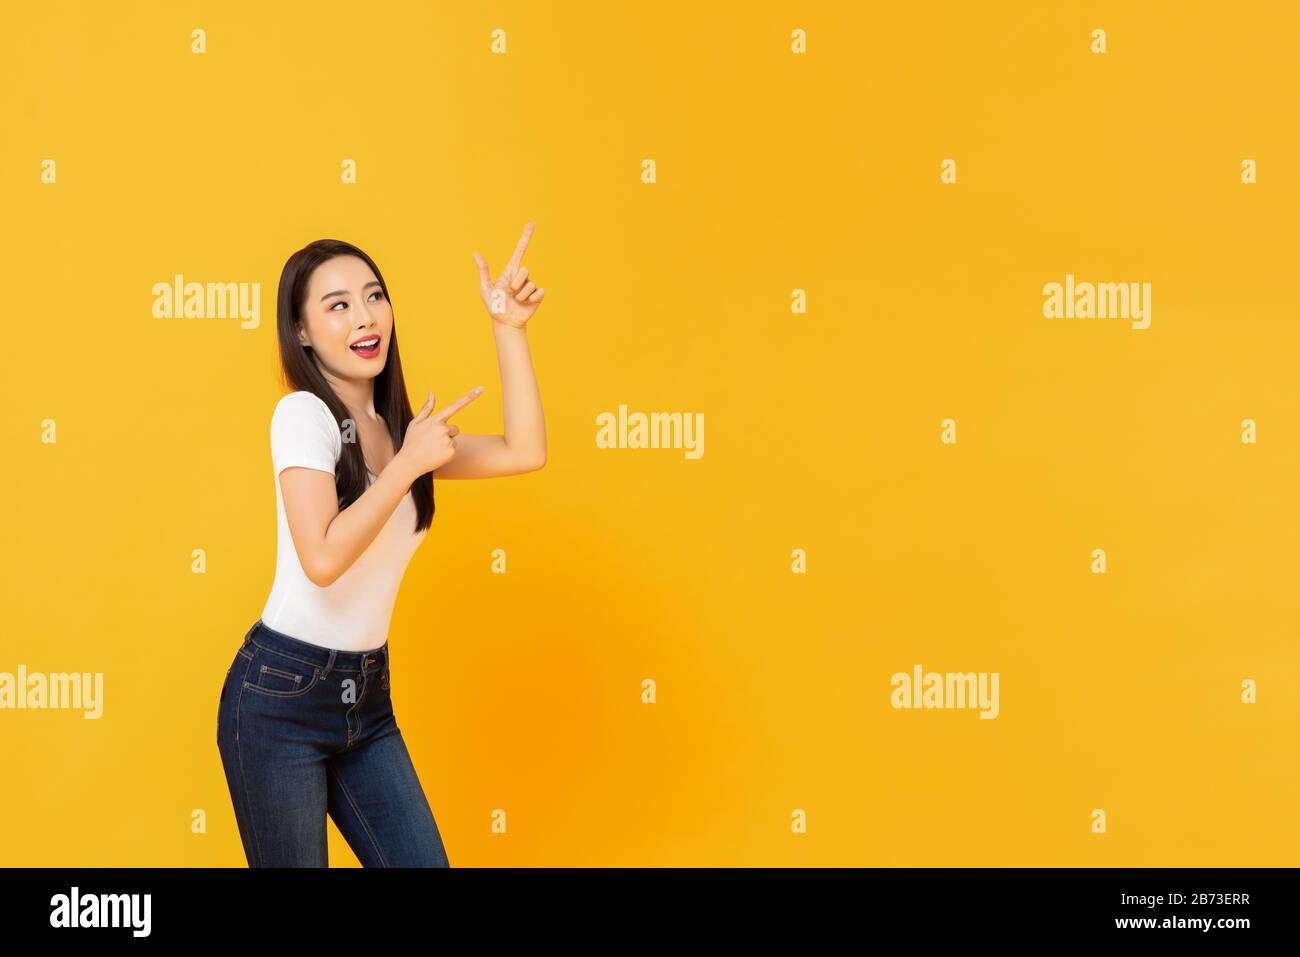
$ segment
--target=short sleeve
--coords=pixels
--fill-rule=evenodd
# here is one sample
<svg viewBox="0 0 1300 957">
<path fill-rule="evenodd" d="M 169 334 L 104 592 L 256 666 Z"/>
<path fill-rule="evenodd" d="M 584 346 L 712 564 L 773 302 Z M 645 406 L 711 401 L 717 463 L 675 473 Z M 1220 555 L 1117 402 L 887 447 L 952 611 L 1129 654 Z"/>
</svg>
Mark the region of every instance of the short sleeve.
<svg viewBox="0 0 1300 957">
<path fill-rule="evenodd" d="M 277 477 L 284 468 L 299 466 L 334 473 L 341 454 L 341 437 L 337 423 L 325 402 L 313 393 L 306 391 L 295 391 L 279 399 L 271 420 L 270 437 L 274 473 Z"/>
</svg>

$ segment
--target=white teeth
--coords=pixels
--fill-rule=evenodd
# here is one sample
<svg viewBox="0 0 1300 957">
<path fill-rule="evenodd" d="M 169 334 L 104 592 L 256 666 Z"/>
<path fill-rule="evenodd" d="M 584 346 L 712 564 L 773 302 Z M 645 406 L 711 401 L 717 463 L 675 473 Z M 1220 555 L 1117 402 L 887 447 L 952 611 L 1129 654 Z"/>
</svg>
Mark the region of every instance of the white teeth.
<svg viewBox="0 0 1300 957">
<path fill-rule="evenodd" d="M 369 348 L 378 345 L 379 340 L 377 339 L 365 340 L 354 344 L 351 348 Z"/>
</svg>

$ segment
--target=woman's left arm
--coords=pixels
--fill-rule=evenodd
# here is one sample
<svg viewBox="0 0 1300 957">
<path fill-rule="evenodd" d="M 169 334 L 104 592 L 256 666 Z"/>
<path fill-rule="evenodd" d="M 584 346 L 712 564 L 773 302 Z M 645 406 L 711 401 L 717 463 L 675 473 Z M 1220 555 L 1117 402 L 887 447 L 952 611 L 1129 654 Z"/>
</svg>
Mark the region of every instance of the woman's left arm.
<svg viewBox="0 0 1300 957">
<path fill-rule="evenodd" d="M 545 426 L 539 391 L 528 346 L 526 325 L 541 303 L 545 292 L 528 277 L 528 270 L 519 263 L 536 225 L 529 221 L 507 267 L 496 281 L 490 281 L 487 264 L 478 253 L 473 254 L 479 268 L 480 292 L 491 317 L 502 385 L 504 434 L 457 434 L 454 438 L 456 456 L 432 472 L 434 479 L 473 479 L 507 476 L 541 469 L 546 463 Z"/>
</svg>

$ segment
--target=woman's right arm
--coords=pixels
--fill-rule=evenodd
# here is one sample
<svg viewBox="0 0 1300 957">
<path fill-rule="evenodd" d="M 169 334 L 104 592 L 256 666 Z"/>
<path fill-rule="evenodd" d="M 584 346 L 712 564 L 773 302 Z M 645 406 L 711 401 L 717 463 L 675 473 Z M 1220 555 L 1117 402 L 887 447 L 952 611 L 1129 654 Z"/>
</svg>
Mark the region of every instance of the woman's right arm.
<svg viewBox="0 0 1300 957">
<path fill-rule="evenodd" d="M 334 473 L 315 468 L 288 465 L 278 472 L 286 519 L 303 572 L 318 587 L 328 587 L 354 563 L 378 535 L 417 478 L 440 467 L 455 456 L 458 427 L 447 423 L 449 418 L 484 391 L 479 386 L 438 412 L 433 412 L 435 400 L 433 394 L 408 425 L 402 445 L 372 484 L 350 506 L 339 512 Z M 318 421 L 318 438 L 334 426 L 323 418 Z"/>
<path fill-rule="evenodd" d="M 348 507 L 339 512 L 334 474 L 303 466 L 286 468 L 279 474 L 286 518 L 299 560 L 306 575 L 316 585 L 326 588 L 346 571 L 376 538 L 420 473 L 414 473 L 400 454 L 394 456 L 373 483 Z"/>
</svg>

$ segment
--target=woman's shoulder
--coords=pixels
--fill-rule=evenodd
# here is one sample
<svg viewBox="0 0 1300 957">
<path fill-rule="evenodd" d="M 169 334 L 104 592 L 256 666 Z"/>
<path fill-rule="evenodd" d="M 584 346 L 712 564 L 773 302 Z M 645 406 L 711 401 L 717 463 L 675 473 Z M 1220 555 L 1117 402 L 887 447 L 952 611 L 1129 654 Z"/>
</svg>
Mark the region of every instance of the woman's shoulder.
<svg viewBox="0 0 1300 957">
<path fill-rule="evenodd" d="M 282 468 L 298 463 L 329 471 L 340 458 L 342 451 L 340 430 L 333 414 L 324 400 L 312 392 L 301 390 L 288 393 L 278 400 L 270 422 L 270 442 L 277 475 Z"/>
<path fill-rule="evenodd" d="M 323 399 L 311 391 L 300 390 L 285 394 L 278 400 L 270 419 L 270 431 L 274 442 L 277 436 L 310 433 L 337 435 L 339 428 L 333 413 Z"/>
<path fill-rule="evenodd" d="M 288 415 L 301 416 L 315 416 L 323 413 L 332 420 L 333 415 L 325 401 L 313 392 L 305 390 L 298 390 L 286 394 L 278 400 L 273 413 L 273 417 Z"/>
</svg>

